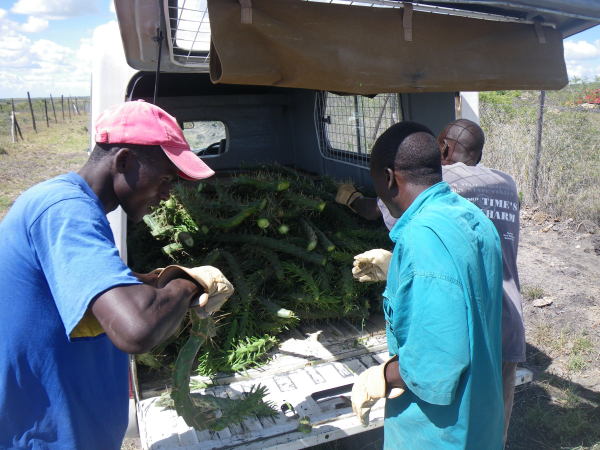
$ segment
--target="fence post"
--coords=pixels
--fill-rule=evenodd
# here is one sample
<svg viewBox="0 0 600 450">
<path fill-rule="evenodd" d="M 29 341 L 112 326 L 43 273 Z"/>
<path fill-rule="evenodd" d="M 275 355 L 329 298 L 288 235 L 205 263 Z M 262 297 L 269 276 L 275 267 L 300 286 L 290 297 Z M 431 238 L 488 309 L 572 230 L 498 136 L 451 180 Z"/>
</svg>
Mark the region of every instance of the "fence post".
<svg viewBox="0 0 600 450">
<path fill-rule="evenodd" d="M 50 93 L 50 96 L 53 112 L 55 120 L 55 123 L 57 123 L 56 114 L 54 105 L 52 96 Z"/>
<path fill-rule="evenodd" d="M 12 143 L 14 144 L 15 142 L 15 132 L 14 127 L 15 129 L 14 115 L 14 111 L 11 111 L 11 127 L 10 127 Z"/>
<path fill-rule="evenodd" d="M 23 140 L 23 136 L 22 135 L 21 130 L 18 124 L 18 119 L 17 121 L 14 105 L 14 99 L 11 99 L 12 105 L 12 111 L 14 118 L 14 124 L 16 128 L 16 133 L 17 131 L 19 135 L 22 140 Z"/>
<path fill-rule="evenodd" d="M 77 98 L 75 98 L 75 108 L 77 112 L 78 115 L 81 115 L 79 109 L 77 102 Z"/>
<path fill-rule="evenodd" d="M 533 180 L 533 194 L 534 202 L 538 202 L 538 195 L 537 191 L 538 183 L 538 175 L 540 158 L 541 150 L 541 146 L 543 127 L 543 117 L 545 98 L 545 91 L 540 91 L 539 98 L 537 118 L 536 129 L 535 153 L 534 157 Z"/>
<path fill-rule="evenodd" d="M 72 120 L 71 113 L 71 106 L 70 97 L 68 97 L 67 100 L 68 106 L 69 118 L 70 122 Z"/>
<path fill-rule="evenodd" d="M 34 131 L 37 133 L 36 125 L 35 120 L 33 109 L 29 92 L 27 92 L 29 104 L 31 112 L 32 119 Z"/>
<path fill-rule="evenodd" d="M 61 95 L 61 103 L 62 115 L 63 121 L 65 120 L 64 109 L 64 97 L 65 96 Z"/>
<path fill-rule="evenodd" d="M 47 102 L 45 98 L 44 100 L 44 104 L 46 117 L 47 126 L 49 129 L 49 122 L 48 115 Z"/>
</svg>

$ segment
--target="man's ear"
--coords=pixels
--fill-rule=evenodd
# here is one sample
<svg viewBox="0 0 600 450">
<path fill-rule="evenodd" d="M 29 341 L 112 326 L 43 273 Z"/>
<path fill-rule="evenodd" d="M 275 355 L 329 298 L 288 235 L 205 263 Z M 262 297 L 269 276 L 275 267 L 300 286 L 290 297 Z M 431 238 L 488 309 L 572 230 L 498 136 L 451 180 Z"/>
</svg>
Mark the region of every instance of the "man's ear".
<svg viewBox="0 0 600 450">
<path fill-rule="evenodd" d="M 449 154 L 449 150 L 450 148 L 446 140 L 444 138 L 440 144 L 441 152 L 441 156 L 442 160 L 447 160 Z"/>
<path fill-rule="evenodd" d="M 388 190 L 391 190 L 396 182 L 395 175 L 394 171 L 390 168 L 386 168 L 385 171 L 386 175 L 386 179 Z"/>
<path fill-rule="evenodd" d="M 117 172 L 122 174 L 128 172 L 132 167 L 134 160 L 133 154 L 130 149 L 126 148 L 122 148 L 117 151 L 114 157 L 114 161 L 115 167 Z"/>
</svg>

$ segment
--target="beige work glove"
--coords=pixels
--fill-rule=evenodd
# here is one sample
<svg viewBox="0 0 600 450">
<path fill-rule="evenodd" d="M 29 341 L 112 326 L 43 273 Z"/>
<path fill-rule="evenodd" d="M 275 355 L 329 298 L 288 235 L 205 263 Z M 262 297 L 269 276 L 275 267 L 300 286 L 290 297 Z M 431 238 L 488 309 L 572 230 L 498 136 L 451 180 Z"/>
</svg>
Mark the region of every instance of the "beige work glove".
<svg viewBox="0 0 600 450">
<path fill-rule="evenodd" d="M 374 249 L 355 256 L 352 271 L 354 278 L 357 278 L 360 282 L 371 281 L 383 281 L 387 280 L 387 274 L 392 255 L 392 253 L 383 249 Z"/>
<path fill-rule="evenodd" d="M 336 202 L 347 206 L 352 209 L 350 205 L 351 205 L 354 200 L 358 198 L 363 196 L 353 185 L 349 184 L 342 184 L 339 188 L 335 200 Z"/>
<path fill-rule="evenodd" d="M 359 419 L 363 427 L 367 427 L 369 423 L 369 417 L 372 406 L 381 398 L 386 397 L 387 385 L 386 387 L 385 370 L 386 366 L 391 362 L 397 360 L 397 356 L 394 357 L 380 365 L 369 368 L 359 375 L 353 386 L 351 397 L 353 411 Z M 405 389 L 397 388 L 393 388 L 387 398 L 395 398 L 401 395 Z"/>
<path fill-rule="evenodd" d="M 157 281 L 157 288 L 163 288 L 170 280 L 183 277 L 185 273 L 203 287 L 205 292 L 190 301 L 190 308 L 195 308 L 198 315 L 204 318 L 217 311 L 234 292 L 233 286 L 217 268 L 210 266 L 203 266 L 192 268 L 186 268 L 181 266 L 173 265 L 167 267 L 161 272 Z"/>
</svg>

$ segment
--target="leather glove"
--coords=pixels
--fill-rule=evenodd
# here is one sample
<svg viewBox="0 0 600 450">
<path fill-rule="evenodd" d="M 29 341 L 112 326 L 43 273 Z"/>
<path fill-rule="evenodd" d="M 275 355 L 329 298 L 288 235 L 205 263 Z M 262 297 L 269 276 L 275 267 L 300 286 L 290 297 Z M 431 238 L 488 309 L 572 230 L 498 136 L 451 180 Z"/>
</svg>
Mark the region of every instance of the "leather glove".
<svg viewBox="0 0 600 450">
<path fill-rule="evenodd" d="M 371 281 L 383 281 L 387 280 L 387 274 L 392 255 L 392 253 L 383 249 L 374 249 L 355 256 L 352 271 L 354 278 L 357 278 L 360 282 Z"/>
<path fill-rule="evenodd" d="M 347 206 L 351 208 L 350 204 L 356 199 L 363 196 L 353 185 L 349 184 L 342 184 L 339 188 L 335 200 L 336 202 Z"/>
<path fill-rule="evenodd" d="M 210 266 L 204 266 L 192 268 L 186 268 L 181 266 L 173 265 L 166 268 L 161 272 L 157 281 L 157 288 L 162 288 L 170 281 L 174 279 L 183 277 L 187 274 L 193 280 L 203 287 L 205 292 L 198 297 L 191 300 L 190 304 L 190 308 L 197 308 L 196 312 L 200 316 L 204 318 L 217 311 L 234 292 L 233 286 L 217 268 Z"/>
<path fill-rule="evenodd" d="M 386 387 L 385 370 L 386 366 L 391 362 L 397 360 L 397 356 L 394 357 L 380 365 L 369 368 L 359 375 L 353 386 L 351 397 L 353 411 L 359 419 L 363 427 L 367 427 L 369 423 L 369 417 L 372 406 L 381 398 L 386 397 L 387 385 Z M 393 388 L 387 398 L 396 398 L 404 392 L 404 389 L 398 388 Z"/>
</svg>

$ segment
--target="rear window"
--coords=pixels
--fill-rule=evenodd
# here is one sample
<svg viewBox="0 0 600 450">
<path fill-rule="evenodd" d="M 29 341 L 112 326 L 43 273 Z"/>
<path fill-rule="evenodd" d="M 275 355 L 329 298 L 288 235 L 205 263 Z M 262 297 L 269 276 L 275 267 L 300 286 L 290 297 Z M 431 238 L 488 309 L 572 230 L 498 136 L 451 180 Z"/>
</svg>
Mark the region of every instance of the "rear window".
<svg viewBox="0 0 600 450">
<path fill-rule="evenodd" d="M 183 123 L 183 133 L 192 150 L 200 156 L 216 156 L 225 152 L 227 147 L 227 129 L 224 123 L 219 121 L 191 121 Z"/>
<path fill-rule="evenodd" d="M 399 94 L 380 94 L 372 98 L 356 95 L 341 96 L 326 92 L 320 92 L 317 97 L 315 108 L 315 119 L 318 132 L 320 149 L 323 156 L 332 159 L 340 160 L 359 165 L 368 165 L 370 152 L 377 138 L 390 126 L 403 120 Z"/>
</svg>

